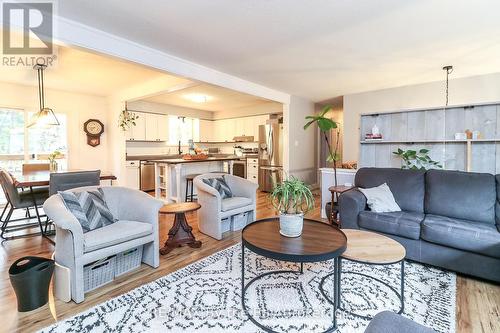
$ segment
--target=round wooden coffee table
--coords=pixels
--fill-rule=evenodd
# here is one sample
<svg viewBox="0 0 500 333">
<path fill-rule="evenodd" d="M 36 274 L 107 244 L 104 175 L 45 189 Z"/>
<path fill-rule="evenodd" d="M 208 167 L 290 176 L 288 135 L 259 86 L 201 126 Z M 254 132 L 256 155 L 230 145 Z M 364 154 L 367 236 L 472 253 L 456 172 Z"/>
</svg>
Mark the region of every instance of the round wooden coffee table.
<svg viewBox="0 0 500 333">
<path fill-rule="evenodd" d="M 200 204 L 193 202 L 186 202 L 184 203 L 179 203 L 167 204 L 162 207 L 159 212 L 161 214 L 175 214 L 174 222 L 172 227 L 168 233 L 168 238 L 164 245 L 164 247 L 160 249 L 160 254 L 164 255 L 168 253 L 173 249 L 181 246 L 185 244 L 193 248 L 201 248 L 201 241 L 197 241 L 192 233 L 192 227 L 189 226 L 186 219 L 185 214 L 187 212 L 195 211 L 201 208 Z"/>
<path fill-rule="evenodd" d="M 406 250 L 400 243 L 386 236 L 372 232 L 352 229 L 342 229 L 347 238 L 347 248 L 338 261 L 339 266 L 337 278 L 338 282 L 337 286 L 338 290 L 336 293 L 337 299 L 332 301 L 329 297 L 328 299 L 331 304 L 336 303 L 339 309 L 360 318 L 371 320 L 372 316 L 364 316 L 348 310 L 342 307 L 341 292 L 341 273 L 362 276 L 380 283 L 387 287 L 396 294 L 400 301 L 401 305 L 398 314 L 404 312 L 404 259 L 406 255 Z M 390 265 L 400 263 L 401 267 L 400 284 L 400 291 L 378 278 L 373 276 L 358 272 L 348 271 L 342 272 L 342 260 L 348 260 L 364 264 L 375 265 Z M 319 288 L 323 289 L 322 284 Z"/>
<path fill-rule="evenodd" d="M 256 221 L 245 227 L 242 232 L 241 282 L 242 286 L 242 291 L 241 296 L 243 309 L 246 314 L 253 323 L 266 332 L 276 332 L 259 323 L 249 312 L 245 303 L 245 295 L 248 288 L 256 281 L 268 275 L 288 273 L 299 274 L 303 274 L 303 263 L 308 262 L 316 262 L 334 259 L 334 286 L 336 286 L 336 280 L 338 265 L 337 261 L 346 248 L 347 240 L 344 234 L 337 228 L 331 225 L 318 221 L 308 219 L 304 219 L 304 225 L 302 235 L 298 237 L 292 238 L 282 236 L 279 232 L 279 218 L 275 217 Z M 245 248 L 246 248 L 257 254 L 272 259 L 300 263 L 300 268 L 298 271 L 292 270 L 283 270 L 268 272 L 254 277 L 245 285 Z M 336 316 L 337 305 L 334 296 L 332 326 L 323 332 L 331 332 L 337 329 Z M 327 298 L 325 291 L 321 289 L 322 294 Z M 338 288 L 334 287 L 334 291 Z"/>
</svg>

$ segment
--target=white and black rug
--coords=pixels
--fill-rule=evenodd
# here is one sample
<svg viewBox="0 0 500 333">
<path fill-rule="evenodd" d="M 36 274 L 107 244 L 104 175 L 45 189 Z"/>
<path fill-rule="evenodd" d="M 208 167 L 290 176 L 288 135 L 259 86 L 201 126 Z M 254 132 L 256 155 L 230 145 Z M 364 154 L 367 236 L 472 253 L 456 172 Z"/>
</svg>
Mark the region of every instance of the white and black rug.
<svg viewBox="0 0 500 333">
<path fill-rule="evenodd" d="M 261 332 L 241 310 L 241 245 L 235 245 L 168 275 L 42 330 L 42 332 L 254 332 Z M 324 298 L 318 288 L 322 277 L 332 272 L 333 262 L 304 264 L 304 275 L 291 274 L 271 275 L 261 279 L 248 289 L 246 303 L 254 317 L 260 322 L 277 331 L 288 332 L 319 332 L 331 326 L 332 307 Z M 405 266 L 405 316 L 441 332 L 455 332 L 455 308 L 456 278 L 455 274 L 408 261 Z M 366 315 L 372 315 L 385 309 L 399 309 L 399 299 L 388 287 L 375 281 L 356 275 L 342 274 L 342 296 L 344 308 Z M 356 271 L 375 276 L 399 290 L 400 265 L 380 266 L 362 265 L 344 260 L 343 271 Z M 247 251 L 245 257 L 246 269 L 245 278 L 247 282 L 255 275 L 274 270 L 298 269 L 298 264 L 274 261 Z M 363 332 L 368 322 L 337 310 L 338 332 Z M 325 290 L 331 290 L 331 283 L 325 283 Z"/>
</svg>

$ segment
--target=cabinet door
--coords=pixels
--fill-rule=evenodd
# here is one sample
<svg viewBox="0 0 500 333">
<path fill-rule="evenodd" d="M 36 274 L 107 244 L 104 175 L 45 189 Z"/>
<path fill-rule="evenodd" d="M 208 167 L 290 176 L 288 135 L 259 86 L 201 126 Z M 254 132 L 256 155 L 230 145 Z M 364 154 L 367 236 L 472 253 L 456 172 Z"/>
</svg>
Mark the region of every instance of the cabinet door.
<svg viewBox="0 0 500 333">
<path fill-rule="evenodd" d="M 157 115 L 153 114 L 144 114 L 145 122 L 145 140 L 150 141 L 158 141 L 158 128 Z"/>
<path fill-rule="evenodd" d="M 234 119 L 230 119 L 232 122 L 234 126 L 234 133 L 233 137 L 236 136 L 241 136 L 246 135 L 245 132 L 245 122 L 247 118 L 238 118 Z"/>
<path fill-rule="evenodd" d="M 247 136 L 254 136 L 254 141 L 255 139 L 255 128 L 254 130 L 255 124 L 255 117 L 245 117 L 243 122 L 244 126 L 244 135 Z"/>
<path fill-rule="evenodd" d="M 134 127 L 133 124 L 127 132 L 127 140 L 142 140 L 142 141 L 146 139 L 146 120 L 145 118 L 146 114 L 144 113 L 137 113 L 135 114 L 139 117 L 135 120 L 136 125 Z"/>
<path fill-rule="evenodd" d="M 201 120 L 199 121 L 200 131 L 200 138 L 199 138 L 201 142 L 214 141 L 213 135 L 214 127 L 214 121 L 206 120 Z"/>
<path fill-rule="evenodd" d="M 168 116 L 166 115 L 156 115 L 157 123 L 157 137 L 158 141 L 168 141 Z"/>
</svg>

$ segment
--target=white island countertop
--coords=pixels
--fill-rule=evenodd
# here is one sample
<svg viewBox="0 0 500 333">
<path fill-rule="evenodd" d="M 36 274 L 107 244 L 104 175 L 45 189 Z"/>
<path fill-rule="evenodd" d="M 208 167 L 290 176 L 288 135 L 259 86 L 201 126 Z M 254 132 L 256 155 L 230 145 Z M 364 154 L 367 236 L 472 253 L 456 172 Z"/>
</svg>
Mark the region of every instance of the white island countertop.
<svg viewBox="0 0 500 333">
<path fill-rule="evenodd" d="M 227 156 L 229 157 L 209 157 L 206 159 L 200 159 L 186 160 L 181 158 L 169 159 L 156 159 L 146 160 L 146 161 L 154 163 L 165 164 L 174 164 L 195 163 L 211 162 L 226 161 L 231 161 L 245 159 L 245 157 L 231 156 Z"/>
</svg>

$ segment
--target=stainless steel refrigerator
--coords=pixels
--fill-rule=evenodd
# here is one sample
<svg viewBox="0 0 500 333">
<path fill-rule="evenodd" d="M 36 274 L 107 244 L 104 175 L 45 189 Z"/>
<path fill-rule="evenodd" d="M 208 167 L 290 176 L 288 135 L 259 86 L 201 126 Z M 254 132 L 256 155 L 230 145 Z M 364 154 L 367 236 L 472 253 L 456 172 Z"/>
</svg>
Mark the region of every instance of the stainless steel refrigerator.
<svg viewBox="0 0 500 333">
<path fill-rule="evenodd" d="M 259 189 L 266 192 L 271 192 L 275 184 L 281 181 L 283 177 L 283 125 L 276 123 L 277 124 L 259 125 Z"/>
</svg>

